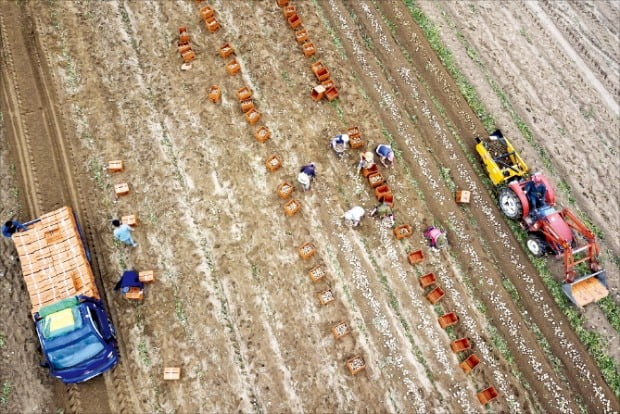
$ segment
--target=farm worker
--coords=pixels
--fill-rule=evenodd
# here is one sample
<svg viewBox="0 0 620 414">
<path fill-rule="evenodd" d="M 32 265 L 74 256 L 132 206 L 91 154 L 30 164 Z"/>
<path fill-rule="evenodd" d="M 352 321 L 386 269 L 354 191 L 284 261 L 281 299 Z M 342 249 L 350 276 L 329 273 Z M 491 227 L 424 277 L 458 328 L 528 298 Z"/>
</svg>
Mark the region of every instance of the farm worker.
<svg viewBox="0 0 620 414">
<path fill-rule="evenodd" d="M 131 233 L 133 230 L 130 226 L 126 224 L 122 224 L 119 220 L 116 219 L 112 221 L 112 224 L 115 228 L 113 233 L 115 238 L 123 243 L 132 247 L 136 247 L 139 245 L 132 238 Z"/>
<path fill-rule="evenodd" d="M 394 153 L 390 146 L 388 145 L 383 144 L 379 144 L 376 148 L 375 153 L 380 156 L 380 160 L 384 167 L 388 167 L 388 165 L 385 161 L 389 162 L 389 167 L 393 166 L 394 158 Z"/>
<path fill-rule="evenodd" d="M 524 187 L 524 192 L 525 192 L 532 211 L 545 206 L 546 187 L 540 178 L 536 175 L 534 175 L 531 180 L 526 183 Z"/>
<path fill-rule="evenodd" d="M 445 231 L 433 226 L 429 226 L 424 233 L 424 237 L 428 239 L 431 249 L 441 249 L 447 246 L 447 240 Z"/>
<path fill-rule="evenodd" d="M 370 151 L 363 153 L 360 155 L 360 159 L 358 165 L 358 174 L 363 169 L 368 169 L 375 165 L 374 158 L 374 154 Z"/>
<path fill-rule="evenodd" d="M 342 155 L 347 148 L 350 139 L 348 135 L 346 134 L 338 134 L 335 138 L 331 140 L 330 145 L 331 148 L 335 151 L 338 156 Z"/>
<path fill-rule="evenodd" d="M 394 216 L 392 209 L 389 204 L 382 202 L 371 210 L 370 214 L 371 218 L 377 215 L 382 220 L 387 218 L 391 226 L 393 226 L 395 221 Z"/>
<path fill-rule="evenodd" d="M 143 290 L 144 283 L 139 280 L 139 273 L 134 270 L 125 270 L 121 278 L 117 283 L 114 288 L 115 291 L 120 290 L 122 294 L 128 293 L 130 287 L 137 287 Z"/>
<path fill-rule="evenodd" d="M 297 178 L 298 182 L 303 186 L 304 191 L 310 190 L 311 183 L 316 176 L 316 168 L 314 163 L 310 163 L 301 167 L 300 171 Z"/>
<path fill-rule="evenodd" d="M 365 210 L 361 207 L 360 206 L 356 206 L 344 213 L 343 217 L 346 222 L 351 222 L 353 227 L 356 227 L 360 224 L 361 220 L 365 214 Z"/>
<path fill-rule="evenodd" d="M 23 224 L 16 220 L 10 220 L 5 222 L 2 226 L 2 235 L 7 238 L 11 238 L 13 234 L 19 230 L 27 230 L 27 227 L 23 225 Z"/>
</svg>

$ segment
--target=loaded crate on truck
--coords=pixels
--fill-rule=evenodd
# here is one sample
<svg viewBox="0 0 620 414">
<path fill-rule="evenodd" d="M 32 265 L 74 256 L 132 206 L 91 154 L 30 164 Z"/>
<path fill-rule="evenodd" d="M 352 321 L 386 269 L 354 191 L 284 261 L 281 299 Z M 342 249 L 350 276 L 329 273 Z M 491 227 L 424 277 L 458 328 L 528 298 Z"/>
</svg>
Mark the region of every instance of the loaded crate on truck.
<svg viewBox="0 0 620 414">
<path fill-rule="evenodd" d="M 114 367 L 119 362 L 115 331 L 99 293 L 79 225 L 71 208 L 63 207 L 24 224 L 28 229 L 12 235 L 19 256 L 24 279 L 30 299 L 31 310 L 45 360 L 42 365 L 50 369 L 50 374 L 66 383 L 78 383 L 86 381 Z"/>
</svg>

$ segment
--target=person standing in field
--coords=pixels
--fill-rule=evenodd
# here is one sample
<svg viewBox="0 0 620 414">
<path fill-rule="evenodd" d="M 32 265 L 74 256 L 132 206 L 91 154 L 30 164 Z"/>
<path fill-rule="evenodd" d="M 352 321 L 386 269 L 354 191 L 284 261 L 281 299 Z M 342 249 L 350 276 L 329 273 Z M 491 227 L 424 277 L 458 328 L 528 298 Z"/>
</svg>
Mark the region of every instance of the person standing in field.
<svg viewBox="0 0 620 414">
<path fill-rule="evenodd" d="M 116 219 L 112 221 L 112 224 L 115 228 L 113 233 L 115 238 L 121 242 L 132 247 L 136 247 L 139 245 L 132 238 L 131 233 L 133 230 L 130 226 L 126 224 L 122 224 L 119 220 Z"/>
</svg>

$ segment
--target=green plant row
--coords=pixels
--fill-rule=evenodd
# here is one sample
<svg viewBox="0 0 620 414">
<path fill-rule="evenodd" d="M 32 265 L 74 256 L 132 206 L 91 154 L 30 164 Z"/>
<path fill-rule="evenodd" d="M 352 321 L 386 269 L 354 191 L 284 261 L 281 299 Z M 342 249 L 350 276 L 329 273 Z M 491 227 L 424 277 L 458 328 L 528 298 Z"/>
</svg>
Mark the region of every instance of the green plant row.
<svg viewBox="0 0 620 414">
<path fill-rule="evenodd" d="M 568 319 L 572 327 L 586 348 L 595 360 L 605 380 L 610 386 L 616 396 L 620 396 L 620 376 L 614 360 L 606 354 L 604 341 L 600 334 L 585 329 L 582 315 L 573 307 L 569 303 L 561 289 L 561 283 L 554 280 L 544 260 L 534 259 L 533 262 L 547 288 L 551 293 L 556 303 Z M 411 15 L 423 31 L 432 48 L 455 81 L 460 91 L 472 109 L 479 118 L 487 130 L 492 130 L 495 126 L 494 119 L 488 112 L 474 88 L 467 80 L 455 63 L 452 53 L 441 41 L 438 30 L 434 25 L 416 4 L 415 0 L 403 0 Z M 499 88 L 494 81 L 491 86 L 501 100 L 504 106 L 510 113 L 523 135 L 531 144 L 535 145 L 532 133 L 529 128 L 518 116 L 511 107 L 507 97 Z M 616 331 L 620 326 L 620 309 L 610 297 L 598 302 L 601 309 Z M 524 246 L 526 235 L 522 229 L 515 223 L 509 223 L 518 240 Z M 481 64 L 474 49 L 466 44 L 468 55 L 473 59 L 478 59 L 477 63 Z M 599 229 L 593 228 L 599 237 L 603 238 Z M 549 157 L 545 154 L 540 154 L 543 161 Z M 591 224 L 591 220 L 584 219 L 585 224 Z M 459 37 L 464 43 L 464 38 L 459 33 Z M 566 189 L 567 185 L 561 187 Z"/>
</svg>

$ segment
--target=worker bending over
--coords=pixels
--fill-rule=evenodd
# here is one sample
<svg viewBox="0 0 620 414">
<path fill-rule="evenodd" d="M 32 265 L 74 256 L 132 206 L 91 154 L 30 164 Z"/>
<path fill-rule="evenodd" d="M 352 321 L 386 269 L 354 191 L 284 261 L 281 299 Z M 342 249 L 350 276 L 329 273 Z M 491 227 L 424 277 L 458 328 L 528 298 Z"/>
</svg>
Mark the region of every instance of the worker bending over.
<svg viewBox="0 0 620 414">
<path fill-rule="evenodd" d="M 357 227 L 360 223 L 365 214 L 365 210 L 361 207 L 360 206 L 356 206 L 344 213 L 343 217 L 346 223 L 351 223 L 353 227 Z"/>
<path fill-rule="evenodd" d="M 380 161 L 385 168 L 393 166 L 394 158 L 394 153 L 390 146 L 383 144 L 379 144 L 376 148 L 375 153 L 380 157 Z"/>
<path fill-rule="evenodd" d="M 371 167 L 375 165 L 374 158 L 374 154 L 369 151 L 364 153 L 360 154 L 360 159 L 358 163 L 358 167 L 357 170 L 358 174 L 360 173 L 362 169 L 368 169 L 373 168 Z"/>
<path fill-rule="evenodd" d="M 297 178 L 298 182 L 303 186 L 304 192 L 310 190 L 311 184 L 314 179 L 315 179 L 316 175 L 316 168 L 315 163 L 310 163 L 301 167 L 300 171 Z"/>
<path fill-rule="evenodd" d="M 370 215 L 371 217 L 378 216 L 383 222 L 393 226 L 395 221 L 394 215 L 392 209 L 389 204 L 385 203 L 386 202 L 382 202 L 371 210 Z"/>
<path fill-rule="evenodd" d="M 335 151 L 338 156 L 341 156 L 347 148 L 349 144 L 350 139 L 348 135 L 346 134 L 339 134 L 334 138 L 332 139 L 330 143 L 330 147 Z"/>
</svg>

